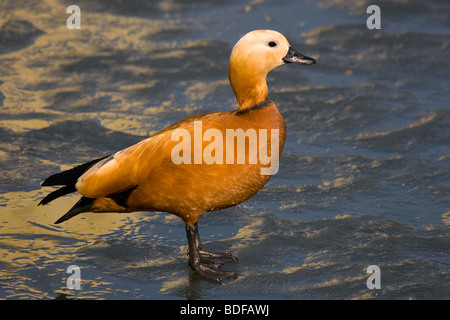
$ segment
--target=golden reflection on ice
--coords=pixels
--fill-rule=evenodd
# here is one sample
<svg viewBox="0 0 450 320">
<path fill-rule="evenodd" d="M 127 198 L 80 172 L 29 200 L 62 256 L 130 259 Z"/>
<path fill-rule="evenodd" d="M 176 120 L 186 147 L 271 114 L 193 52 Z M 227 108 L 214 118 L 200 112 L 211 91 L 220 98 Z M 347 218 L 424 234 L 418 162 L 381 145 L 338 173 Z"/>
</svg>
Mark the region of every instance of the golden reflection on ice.
<svg viewBox="0 0 450 320">
<path fill-rule="evenodd" d="M 105 12 L 82 10 L 82 28 L 70 31 L 66 26 L 66 4 L 56 0 L 46 0 L 31 8 L 14 8 L 14 16 L 0 17 L 0 26 L 9 19 L 29 21 L 31 15 L 34 28 L 45 31 L 34 39 L 34 44 L 17 51 L 3 54 L 1 58 L 12 61 L 2 67 L 2 81 L 0 85 L 4 98 L 0 114 L 0 126 L 19 133 L 48 126 L 51 122 L 47 120 L 13 120 L 1 119 L 1 114 L 47 114 L 66 119 L 67 114 L 48 107 L 55 103 L 57 107 L 68 105 L 65 101 L 52 101 L 56 95 L 70 93 L 79 94 L 80 98 L 70 102 L 71 108 L 94 106 L 98 100 L 106 96 L 113 103 L 117 102 L 120 107 L 118 111 L 122 114 L 121 121 L 117 120 L 117 113 L 102 112 L 101 117 L 97 108 L 90 110 L 83 109 L 83 113 L 72 115 L 72 119 L 84 119 L 88 118 L 101 119 L 101 124 L 109 129 L 143 136 L 148 135 L 148 131 L 138 129 L 146 126 L 136 124 L 148 122 L 148 115 L 162 112 L 165 106 L 153 105 L 151 100 L 145 107 L 131 99 L 126 99 L 127 93 L 152 86 L 151 82 L 143 83 L 118 83 L 118 88 L 109 88 L 111 79 L 96 77 L 95 84 L 103 89 L 92 93 L 86 91 L 82 84 L 91 79 L 86 79 L 84 74 L 76 72 L 67 72 L 67 77 L 61 77 L 60 70 L 87 57 L 103 56 L 107 59 L 111 54 L 110 44 L 114 42 L 114 51 L 119 52 L 131 49 L 149 53 L 154 50 L 163 48 L 180 47 L 180 44 L 162 41 L 151 41 L 151 35 L 165 30 L 176 29 L 178 23 L 176 19 L 165 20 L 116 15 Z M 151 75 L 153 70 L 144 66 L 117 65 L 119 72 L 131 72 L 137 75 L 144 73 Z M 162 50 L 159 56 L 170 54 L 173 58 L 181 58 L 185 52 L 182 48 L 175 50 Z M 174 103 L 169 96 L 166 104 Z M 131 109 L 133 116 L 126 114 Z M 188 46 L 199 45 L 194 43 Z"/>
<path fill-rule="evenodd" d="M 28 192 L 13 192 L 0 195 L 1 214 L 0 219 L 0 260 L 4 264 L 0 272 L 0 278 L 4 281 L 10 278 L 11 292 L 10 298 L 20 298 L 20 287 L 24 286 L 27 294 L 23 296 L 29 299 L 50 298 L 56 298 L 41 296 L 45 293 L 37 291 L 35 297 L 29 292 L 32 288 L 24 283 L 38 281 L 33 277 L 26 278 L 23 274 L 17 278 L 13 275 L 20 270 L 40 270 L 59 262 L 69 265 L 81 260 L 77 251 L 93 244 L 104 236 L 122 227 L 131 220 L 139 218 L 139 213 L 133 216 L 129 215 L 125 217 L 119 214 L 104 214 L 100 215 L 90 214 L 88 218 L 70 222 L 65 226 L 57 226 L 52 223 L 68 209 L 72 202 L 76 201 L 76 197 L 68 197 L 55 201 L 51 208 L 47 206 L 37 206 L 38 201 L 43 195 L 41 190 Z M 102 280 L 84 279 L 91 282 L 91 286 L 98 286 L 102 285 Z M 61 277 L 65 278 L 65 270 L 61 270 Z M 61 281 L 61 291 L 65 286 L 65 282 Z M 16 237 L 19 233 L 22 237 Z M 35 273 L 39 271 L 29 271 Z"/>
</svg>

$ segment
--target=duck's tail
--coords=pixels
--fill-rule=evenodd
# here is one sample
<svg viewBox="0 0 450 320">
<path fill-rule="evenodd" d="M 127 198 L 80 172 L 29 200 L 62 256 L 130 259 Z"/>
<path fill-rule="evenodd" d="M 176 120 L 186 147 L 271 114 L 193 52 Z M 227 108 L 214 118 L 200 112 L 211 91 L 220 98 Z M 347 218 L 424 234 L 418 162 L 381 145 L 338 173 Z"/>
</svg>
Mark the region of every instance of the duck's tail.
<svg viewBox="0 0 450 320">
<path fill-rule="evenodd" d="M 107 156 L 83 164 L 62 172 L 53 175 L 47 178 L 40 186 L 62 186 L 62 187 L 50 193 L 40 201 L 38 205 L 45 205 L 58 198 L 65 195 L 76 191 L 75 185 L 79 177 L 95 164 L 109 156 Z M 92 204 L 95 199 L 82 197 L 67 213 L 54 223 L 57 224 L 67 220 L 78 214 L 89 210 Z"/>
</svg>

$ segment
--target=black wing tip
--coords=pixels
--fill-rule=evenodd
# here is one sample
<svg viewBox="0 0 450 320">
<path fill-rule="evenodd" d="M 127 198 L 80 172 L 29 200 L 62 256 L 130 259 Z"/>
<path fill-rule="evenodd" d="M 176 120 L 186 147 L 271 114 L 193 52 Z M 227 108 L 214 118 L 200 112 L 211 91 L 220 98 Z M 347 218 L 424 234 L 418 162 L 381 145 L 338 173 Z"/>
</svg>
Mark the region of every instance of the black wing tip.
<svg viewBox="0 0 450 320">
<path fill-rule="evenodd" d="M 61 218 L 59 219 L 53 223 L 55 224 L 59 224 L 63 222 L 64 221 L 66 221 Z"/>
<path fill-rule="evenodd" d="M 45 197 L 40 201 L 38 205 L 45 205 L 57 198 L 76 191 L 75 185 L 78 179 L 82 174 L 88 170 L 94 165 L 100 161 L 107 158 L 112 156 L 110 155 L 104 157 L 90 161 L 59 173 L 54 174 L 45 179 L 41 184 L 42 187 L 49 186 L 61 186 L 61 188 L 57 190 L 52 192 Z"/>
<path fill-rule="evenodd" d="M 59 224 L 83 212 L 89 211 L 89 210 L 92 206 L 92 205 L 95 200 L 95 198 L 90 198 L 82 197 L 70 210 L 56 221 L 55 220 L 54 224 Z"/>
<path fill-rule="evenodd" d="M 92 167 L 92 166 L 106 158 L 111 157 L 111 154 L 103 157 L 81 164 L 70 169 L 52 175 L 45 179 L 41 184 L 41 186 L 67 186 L 71 185 L 74 186 L 80 176 Z"/>
<path fill-rule="evenodd" d="M 72 170 L 74 169 L 69 169 L 52 175 L 46 178 L 41 184 L 41 186 L 59 186 L 73 184 L 75 180 L 70 176 L 67 180 L 68 173 L 72 173 L 73 171 Z"/>
<path fill-rule="evenodd" d="M 54 176 L 53 174 L 52 176 L 51 176 L 44 180 L 41 184 L 42 187 L 47 186 L 52 186 L 53 184 L 49 182 L 51 180 L 48 180 Z"/>
<path fill-rule="evenodd" d="M 45 205 L 54 200 L 60 197 L 65 195 L 76 191 L 76 188 L 73 186 L 65 186 L 52 192 L 46 196 L 39 202 L 38 206 L 41 205 Z"/>
<path fill-rule="evenodd" d="M 69 219 L 70 219 L 70 217 L 68 218 L 64 218 L 64 216 L 58 219 L 58 220 L 53 223 L 55 224 L 59 224 Z"/>
</svg>

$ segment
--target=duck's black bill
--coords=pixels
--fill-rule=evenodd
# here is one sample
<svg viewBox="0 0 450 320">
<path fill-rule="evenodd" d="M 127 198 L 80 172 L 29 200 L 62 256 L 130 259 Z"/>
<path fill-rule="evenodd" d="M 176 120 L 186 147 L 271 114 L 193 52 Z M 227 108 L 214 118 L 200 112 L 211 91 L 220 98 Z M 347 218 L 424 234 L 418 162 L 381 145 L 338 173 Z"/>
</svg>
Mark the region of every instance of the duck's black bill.
<svg viewBox="0 0 450 320">
<path fill-rule="evenodd" d="M 286 63 L 292 63 L 304 65 L 308 65 L 315 64 L 316 60 L 310 57 L 304 55 L 300 53 L 290 46 L 287 55 L 282 60 Z"/>
</svg>

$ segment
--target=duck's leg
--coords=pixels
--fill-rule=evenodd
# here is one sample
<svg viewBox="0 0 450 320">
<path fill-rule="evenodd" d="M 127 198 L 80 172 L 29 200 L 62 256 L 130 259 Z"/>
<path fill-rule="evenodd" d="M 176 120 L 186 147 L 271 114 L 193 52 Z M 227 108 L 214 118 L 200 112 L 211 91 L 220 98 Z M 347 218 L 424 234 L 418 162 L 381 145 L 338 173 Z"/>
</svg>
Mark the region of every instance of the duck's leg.
<svg viewBox="0 0 450 320">
<path fill-rule="evenodd" d="M 197 272 L 200 275 L 207 278 L 218 281 L 222 281 L 224 277 L 230 276 L 235 278 L 236 274 L 233 272 L 220 270 L 224 262 L 233 261 L 238 261 L 230 252 L 214 253 L 202 250 L 202 247 L 198 231 L 198 226 L 196 222 L 193 226 L 186 224 L 186 230 L 188 241 L 189 264 L 193 270 Z"/>
</svg>

